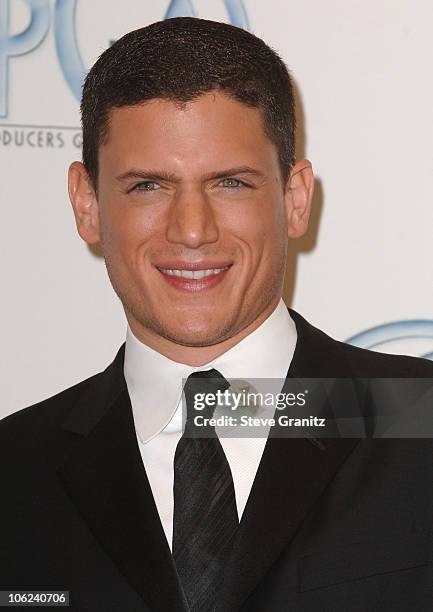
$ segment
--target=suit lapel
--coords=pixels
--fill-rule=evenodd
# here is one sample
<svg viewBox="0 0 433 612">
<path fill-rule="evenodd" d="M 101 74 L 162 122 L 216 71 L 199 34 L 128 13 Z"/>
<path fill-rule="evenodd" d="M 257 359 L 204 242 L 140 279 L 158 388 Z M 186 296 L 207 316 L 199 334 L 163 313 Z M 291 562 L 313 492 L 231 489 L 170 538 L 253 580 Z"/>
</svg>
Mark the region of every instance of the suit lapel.
<svg viewBox="0 0 433 612">
<path fill-rule="evenodd" d="M 284 548 L 290 543 L 308 513 L 359 441 L 358 439 L 323 439 L 319 440 L 295 438 L 291 439 L 276 438 L 269 435 L 257 473 L 241 521 L 227 568 L 218 606 L 217 612 L 231 612 L 238 610 L 270 568 Z M 298 342 L 287 378 L 330 378 L 351 376 L 346 363 L 339 356 L 338 343 L 334 343 L 324 334 L 310 325 L 294 311 L 289 311 L 297 327 Z"/>
<path fill-rule="evenodd" d="M 111 366 L 104 372 L 98 385 L 92 387 L 90 393 L 73 409 L 63 427 L 82 436 L 77 446 L 66 460 L 58 469 L 58 475 L 71 500 L 104 550 L 108 553 L 126 578 L 152 610 L 164 612 L 168 610 L 184 612 L 183 596 L 168 544 L 161 523 L 142 461 L 136 437 L 130 401 L 123 375 L 123 345 Z"/>
</svg>

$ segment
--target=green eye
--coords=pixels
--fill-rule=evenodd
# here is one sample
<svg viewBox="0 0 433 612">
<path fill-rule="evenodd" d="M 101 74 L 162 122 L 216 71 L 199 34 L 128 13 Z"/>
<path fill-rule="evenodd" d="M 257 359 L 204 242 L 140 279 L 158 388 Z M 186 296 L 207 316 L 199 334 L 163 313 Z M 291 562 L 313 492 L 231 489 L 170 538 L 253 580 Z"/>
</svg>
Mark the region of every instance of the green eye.
<svg viewBox="0 0 433 612">
<path fill-rule="evenodd" d="M 134 188 L 134 190 L 139 191 L 153 191 L 159 188 L 159 186 L 153 181 L 145 181 L 137 184 Z"/>
<path fill-rule="evenodd" d="M 233 178 L 226 178 L 221 181 L 223 187 L 233 188 L 237 188 L 242 186 L 243 184 L 240 180 Z"/>
</svg>

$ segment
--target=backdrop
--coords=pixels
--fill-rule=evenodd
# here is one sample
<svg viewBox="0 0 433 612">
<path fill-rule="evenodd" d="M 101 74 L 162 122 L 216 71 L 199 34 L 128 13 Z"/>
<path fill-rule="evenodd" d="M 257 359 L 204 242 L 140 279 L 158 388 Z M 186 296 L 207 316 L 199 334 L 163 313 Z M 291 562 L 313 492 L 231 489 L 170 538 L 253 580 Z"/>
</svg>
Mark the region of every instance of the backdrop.
<svg viewBox="0 0 433 612">
<path fill-rule="evenodd" d="M 286 61 L 296 81 L 299 109 L 298 153 L 312 160 L 317 179 L 312 222 L 307 237 L 291 243 L 285 292 L 286 301 L 315 324 L 337 338 L 383 351 L 433 356 L 432 231 L 433 152 L 433 53 L 431 39 L 433 8 L 432 0 L 336 0 L 295 2 L 291 0 L 191 0 L 168 1 L 122 0 L 0 0 L 0 113 L 2 286 L 3 396 L 0 417 L 42 399 L 106 367 L 125 338 L 126 323 L 120 303 L 110 286 L 103 261 L 92 253 L 77 235 L 66 189 L 67 165 L 81 156 L 78 103 L 83 75 L 103 50 L 127 31 L 170 16 L 191 15 L 230 22 L 263 37 Z"/>
</svg>

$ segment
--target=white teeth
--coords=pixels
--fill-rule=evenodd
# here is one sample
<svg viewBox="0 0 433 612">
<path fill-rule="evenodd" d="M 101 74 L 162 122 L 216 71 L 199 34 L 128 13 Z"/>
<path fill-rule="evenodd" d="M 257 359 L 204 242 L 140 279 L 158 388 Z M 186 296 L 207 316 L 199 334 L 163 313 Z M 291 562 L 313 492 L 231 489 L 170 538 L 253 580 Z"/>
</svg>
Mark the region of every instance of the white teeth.
<svg viewBox="0 0 433 612">
<path fill-rule="evenodd" d="M 167 275 L 181 277 L 191 279 L 201 279 L 207 276 L 217 274 L 228 269 L 230 266 L 226 266 L 222 268 L 209 269 L 203 270 L 189 270 L 169 269 L 159 268 L 161 272 Z"/>
</svg>

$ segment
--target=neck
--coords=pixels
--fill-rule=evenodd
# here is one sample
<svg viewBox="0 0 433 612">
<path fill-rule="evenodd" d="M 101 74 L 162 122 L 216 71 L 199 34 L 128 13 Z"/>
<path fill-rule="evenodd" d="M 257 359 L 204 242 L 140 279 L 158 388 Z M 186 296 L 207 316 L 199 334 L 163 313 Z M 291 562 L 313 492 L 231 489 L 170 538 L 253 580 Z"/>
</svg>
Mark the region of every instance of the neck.
<svg viewBox="0 0 433 612">
<path fill-rule="evenodd" d="M 281 296 L 277 296 L 260 314 L 254 321 L 246 326 L 229 338 L 219 343 L 206 346 L 191 346 L 179 344 L 155 333 L 151 330 L 140 325 L 137 320 L 125 311 L 128 323 L 134 336 L 144 344 L 173 361 L 195 367 L 201 366 L 212 361 L 224 353 L 237 344 L 256 329 L 270 316 L 277 306 Z"/>
</svg>

